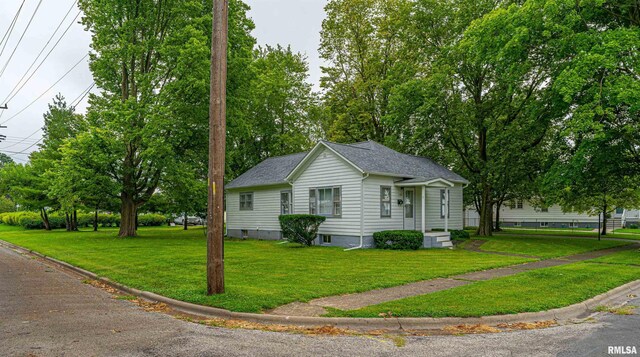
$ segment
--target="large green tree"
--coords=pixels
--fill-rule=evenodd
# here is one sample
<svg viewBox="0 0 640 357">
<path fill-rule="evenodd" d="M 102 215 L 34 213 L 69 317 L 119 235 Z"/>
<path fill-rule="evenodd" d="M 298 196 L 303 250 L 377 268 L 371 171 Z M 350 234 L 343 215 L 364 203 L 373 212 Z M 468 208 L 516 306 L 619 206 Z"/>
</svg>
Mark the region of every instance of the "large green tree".
<svg viewBox="0 0 640 357">
<path fill-rule="evenodd" d="M 324 125 L 329 139 L 340 142 L 362 141 L 370 139 L 385 143 L 385 137 L 391 134 L 384 119 L 388 112 L 389 98 L 393 87 L 411 78 L 419 68 L 409 55 L 403 35 L 407 26 L 406 20 L 411 9 L 409 0 L 332 0 L 325 7 L 327 16 L 322 25 L 320 55 L 328 64 L 322 68 L 324 75 L 321 80 L 321 85 L 325 91 L 324 103 L 327 108 L 328 121 Z"/>
<path fill-rule="evenodd" d="M 95 143 L 87 146 L 100 148 L 101 153 L 94 167 L 103 167 L 102 174 L 107 175 L 117 184 L 121 202 L 121 219 L 120 236 L 135 236 L 137 209 L 150 199 L 160 185 L 165 172 L 186 149 L 206 143 L 208 83 L 208 65 L 211 24 L 210 1 L 181 0 L 175 1 L 146 1 L 124 0 L 112 2 L 93 0 L 81 0 L 79 4 L 84 13 L 83 22 L 92 33 L 92 51 L 90 66 L 98 87 L 102 89 L 101 94 L 92 98 L 87 117 L 93 128 L 90 137 Z M 244 65 L 240 59 L 248 52 L 250 58 L 253 41 L 248 33 L 252 26 L 245 14 L 247 7 L 239 1 L 230 1 L 230 56 L 229 66 L 230 121 L 233 121 L 235 98 L 233 91 L 243 86 L 242 69 L 232 67 Z"/>
</svg>

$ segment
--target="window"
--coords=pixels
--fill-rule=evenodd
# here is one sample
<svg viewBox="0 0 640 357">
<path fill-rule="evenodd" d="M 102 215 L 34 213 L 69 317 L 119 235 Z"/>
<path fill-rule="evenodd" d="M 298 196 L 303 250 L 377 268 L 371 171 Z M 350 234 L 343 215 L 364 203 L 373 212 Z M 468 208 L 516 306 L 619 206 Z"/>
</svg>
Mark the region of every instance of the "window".
<svg viewBox="0 0 640 357">
<path fill-rule="evenodd" d="M 248 230 L 243 230 L 245 229 L 241 230 L 241 238 L 245 239 L 248 238 Z"/>
<path fill-rule="evenodd" d="M 548 222 L 540 222 L 540 227 L 543 228 L 547 228 L 548 226 Z"/>
<path fill-rule="evenodd" d="M 253 210 L 253 193 L 240 193 L 240 210 Z"/>
<path fill-rule="evenodd" d="M 391 217 L 391 187 L 387 186 L 381 186 L 380 189 L 380 216 L 383 217 Z"/>
<path fill-rule="evenodd" d="M 549 212 L 549 211 L 548 207 L 542 207 L 541 210 L 541 212 L 545 213 Z"/>
<path fill-rule="evenodd" d="M 523 209 L 523 201 L 522 199 L 518 199 L 516 205 L 517 209 Z"/>
<path fill-rule="evenodd" d="M 404 217 L 410 219 L 414 218 L 414 199 L 415 191 L 412 189 L 405 189 L 404 198 Z"/>
<path fill-rule="evenodd" d="M 446 190 L 441 188 L 440 192 L 441 204 L 441 210 L 440 214 L 442 219 L 446 218 L 445 217 L 445 212 L 446 210 L 447 218 L 450 218 L 450 206 L 449 201 L 450 203 L 450 198 Z"/>
<path fill-rule="evenodd" d="M 624 212 L 624 208 L 616 208 L 615 213 L 618 214 L 623 214 Z"/>
<path fill-rule="evenodd" d="M 292 213 L 292 191 L 286 190 L 288 191 L 282 191 L 281 194 L 281 214 L 283 215 Z"/>
<path fill-rule="evenodd" d="M 311 188 L 309 191 L 309 214 L 316 214 L 331 217 L 340 217 L 342 212 L 341 195 L 341 187 L 336 187 Z"/>
<path fill-rule="evenodd" d="M 332 239 L 331 235 L 321 234 L 320 235 L 321 244 L 331 244 L 332 240 Z"/>
<path fill-rule="evenodd" d="M 516 227 L 521 227 L 521 222 L 514 222 L 513 226 Z"/>
<path fill-rule="evenodd" d="M 511 200 L 509 204 L 510 209 L 515 209 L 516 207 L 516 201 L 512 200 Z"/>
<path fill-rule="evenodd" d="M 570 222 L 569 224 L 569 228 L 578 228 L 578 223 L 576 222 Z"/>
</svg>

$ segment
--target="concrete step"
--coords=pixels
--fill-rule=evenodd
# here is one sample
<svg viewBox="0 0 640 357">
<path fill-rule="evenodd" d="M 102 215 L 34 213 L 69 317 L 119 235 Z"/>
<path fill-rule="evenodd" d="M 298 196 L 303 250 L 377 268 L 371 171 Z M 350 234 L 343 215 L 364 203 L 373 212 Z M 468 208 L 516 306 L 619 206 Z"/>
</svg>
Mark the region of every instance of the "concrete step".
<svg viewBox="0 0 640 357">
<path fill-rule="evenodd" d="M 437 242 L 449 242 L 450 240 L 450 235 L 448 236 L 441 236 L 437 237 Z"/>
<path fill-rule="evenodd" d="M 452 247 L 453 247 L 453 243 L 450 241 L 445 241 L 447 242 L 442 242 L 441 245 L 443 248 Z"/>
</svg>

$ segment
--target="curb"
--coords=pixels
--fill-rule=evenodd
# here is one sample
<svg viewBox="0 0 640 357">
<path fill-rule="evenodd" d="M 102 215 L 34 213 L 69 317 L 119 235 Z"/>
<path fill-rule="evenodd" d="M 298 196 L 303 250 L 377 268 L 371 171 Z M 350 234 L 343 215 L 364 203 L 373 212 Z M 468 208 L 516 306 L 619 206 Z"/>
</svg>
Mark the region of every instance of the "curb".
<svg viewBox="0 0 640 357">
<path fill-rule="evenodd" d="M 32 255 L 59 266 L 70 270 L 82 276 L 101 282 L 125 293 L 155 302 L 163 303 L 178 311 L 210 318 L 217 318 L 229 320 L 242 320 L 256 323 L 306 327 L 332 326 L 338 328 L 357 330 L 413 330 L 440 329 L 447 326 L 469 324 L 467 325 L 483 324 L 488 325 L 507 324 L 519 322 L 533 322 L 553 320 L 559 323 L 567 323 L 586 318 L 592 314 L 597 306 L 604 305 L 618 305 L 626 303 L 630 299 L 630 295 L 640 296 L 640 280 L 633 281 L 587 300 L 570 306 L 539 312 L 528 312 L 516 314 L 461 318 L 457 317 L 425 318 L 337 318 L 319 317 L 289 316 L 235 312 L 223 309 L 195 304 L 173 299 L 150 292 L 132 288 L 99 276 L 94 273 L 37 252 L 0 240 L 0 246 L 22 253 Z"/>
</svg>

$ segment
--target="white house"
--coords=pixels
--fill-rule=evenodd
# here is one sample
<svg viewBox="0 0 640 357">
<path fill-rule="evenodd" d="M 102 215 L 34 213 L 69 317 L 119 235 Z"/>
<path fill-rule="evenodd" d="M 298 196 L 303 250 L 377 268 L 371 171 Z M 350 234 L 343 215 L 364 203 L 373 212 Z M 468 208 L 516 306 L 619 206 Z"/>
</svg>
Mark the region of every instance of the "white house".
<svg viewBox="0 0 640 357">
<path fill-rule="evenodd" d="M 469 183 L 466 179 L 427 158 L 402 154 L 375 142 L 370 141 L 347 145 L 321 141 L 309 152 L 266 159 L 231 182 L 226 187 L 227 235 L 233 237 L 268 239 L 282 239 L 278 217 L 282 214 L 316 214 L 326 216 L 326 221 L 320 226 L 317 244 L 331 246 L 354 247 L 373 247 L 373 233 L 385 230 L 417 230 L 425 233 L 424 247 L 451 246 L 449 229 L 463 229 L 463 187 Z"/>
<path fill-rule="evenodd" d="M 598 215 L 591 215 L 586 213 L 572 212 L 564 212 L 559 205 L 554 205 L 547 207 L 538 207 L 525 200 L 518 199 L 508 202 L 501 206 L 500 211 L 500 222 L 503 227 L 542 228 L 597 228 L 599 219 Z M 617 208 L 608 220 L 608 229 L 620 228 L 626 224 L 637 224 L 639 220 L 639 211 L 621 208 Z M 468 207 L 464 213 L 465 226 L 477 226 L 479 221 L 479 216 L 477 211 L 472 207 Z"/>
</svg>

